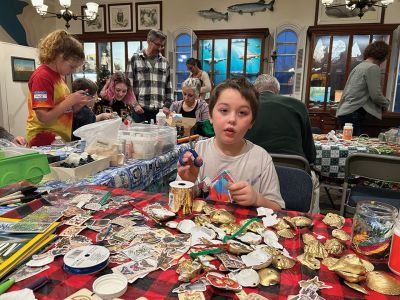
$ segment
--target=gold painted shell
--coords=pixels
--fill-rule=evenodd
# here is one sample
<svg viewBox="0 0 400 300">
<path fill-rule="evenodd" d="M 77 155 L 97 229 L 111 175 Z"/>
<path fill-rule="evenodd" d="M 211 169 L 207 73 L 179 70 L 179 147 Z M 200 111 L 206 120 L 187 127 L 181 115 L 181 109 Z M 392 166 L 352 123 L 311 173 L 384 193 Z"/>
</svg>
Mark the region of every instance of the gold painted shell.
<svg viewBox="0 0 400 300">
<path fill-rule="evenodd" d="M 374 270 L 374 265 L 370 262 L 366 260 L 361 259 L 361 261 L 367 272 L 370 272 Z"/>
<path fill-rule="evenodd" d="M 349 287 L 357 291 L 367 295 L 369 294 L 367 290 L 363 287 L 360 285 L 356 283 L 353 283 L 345 281 L 343 282 Z"/>
<path fill-rule="evenodd" d="M 230 240 L 227 242 L 228 246 L 228 252 L 229 252 L 236 255 L 246 254 L 252 252 L 254 249 L 250 246 L 238 241 L 234 240 Z"/>
<path fill-rule="evenodd" d="M 351 238 L 349 234 L 344 231 L 340 229 L 334 229 L 332 232 L 332 236 L 340 240 L 345 241 L 350 240 L 350 238 Z"/>
<path fill-rule="evenodd" d="M 360 258 L 358 257 L 354 254 L 348 254 L 343 256 L 338 260 L 336 264 L 329 268 L 332 271 L 342 271 L 352 273 L 352 274 L 363 275 L 366 273 L 366 269 L 363 264 Z M 349 282 L 353 282 L 355 281 L 351 281 Z"/>
<path fill-rule="evenodd" d="M 374 271 L 367 273 L 366 283 L 368 287 L 369 288 L 377 292 L 387 295 L 394 295 L 392 296 L 400 295 L 400 281 L 391 276 L 387 273 L 380 271 Z"/>
<path fill-rule="evenodd" d="M 279 269 L 289 269 L 293 267 L 295 265 L 296 261 L 287 257 L 282 254 L 275 256 L 272 261 L 272 265 L 276 268 Z"/>
<path fill-rule="evenodd" d="M 265 247 L 260 248 L 264 251 L 274 256 L 282 255 L 281 254 L 281 252 L 277 249 L 273 247 L 267 246 L 263 246 Z"/>
<path fill-rule="evenodd" d="M 220 227 L 226 234 L 231 235 L 236 232 L 241 228 L 241 225 L 236 223 L 225 223 L 227 224 L 222 224 Z"/>
<path fill-rule="evenodd" d="M 304 253 L 307 253 L 314 257 L 323 259 L 329 256 L 327 251 L 321 243 L 317 240 L 316 240 L 309 243 L 304 246 Z"/>
<path fill-rule="evenodd" d="M 181 262 L 176 270 L 176 271 L 179 275 L 179 280 L 183 282 L 188 282 L 196 276 L 199 275 L 202 269 L 202 265 L 196 260 L 193 261 L 189 259 L 186 259 Z"/>
<path fill-rule="evenodd" d="M 330 270 L 332 266 L 336 264 L 338 260 L 337 258 L 329 257 L 325 258 L 320 262 L 324 265 Z"/>
<path fill-rule="evenodd" d="M 302 237 L 304 244 L 309 244 L 314 241 L 318 241 L 317 240 L 312 234 L 308 233 L 304 233 L 302 236 Z"/>
<path fill-rule="evenodd" d="M 286 216 L 282 218 L 291 228 L 296 229 L 296 226 L 294 222 L 293 222 L 291 217 Z"/>
<path fill-rule="evenodd" d="M 290 238 L 288 239 L 294 238 L 295 235 L 291 229 L 284 229 L 277 231 L 277 234 L 280 236 L 284 238 Z"/>
<path fill-rule="evenodd" d="M 206 224 L 207 224 L 211 223 L 211 219 L 206 215 L 199 215 L 194 218 L 195 225 L 196 224 L 202 226 Z"/>
<path fill-rule="evenodd" d="M 362 281 L 365 280 L 366 277 L 364 275 L 356 274 L 344 271 L 338 270 L 335 271 L 338 276 L 351 283 L 357 283 Z"/>
<path fill-rule="evenodd" d="M 291 218 L 291 220 L 296 226 L 300 227 L 304 227 L 312 225 L 313 223 L 311 219 L 304 216 L 298 216 Z"/>
<path fill-rule="evenodd" d="M 278 218 L 278 223 L 273 226 L 274 229 L 278 231 L 283 229 L 287 229 L 291 227 L 290 226 L 286 221 L 281 218 Z"/>
<path fill-rule="evenodd" d="M 264 286 L 269 286 L 278 284 L 280 281 L 280 273 L 273 269 L 269 268 L 265 268 L 265 269 L 260 270 L 259 269 L 258 274 L 260 278 L 260 284 Z"/>
<path fill-rule="evenodd" d="M 192 210 L 193 212 L 197 212 L 199 213 L 203 211 L 203 208 L 206 204 L 207 203 L 203 200 L 194 200 L 192 206 Z"/>
<path fill-rule="evenodd" d="M 258 221 L 254 221 L 251 223 L 245 229 L 256 233 L 260 233 L 260 231 L 264 231 L 265 229 L 264 225 L 260 222 Z M 250 219 L 244 219 L 240 221 L 240 225 L 242 226 L 246 224 L 249 220 Z"/>
<path fill-rule="evenodd" d="M 330 254 L 338 255 L 342 253 L 344 251 L 345 247 L 338 239 L 332 238 L 333 239 L 329 239 L 325 242 L 324 247 L 327 251 L 329 255 Z"/>
<path fill-rule="evenodd" d="M 316 270 L 320 269 L 320 261 L 311 255 L 307 253 L 303 253 L 297 257 L 297 260 L 302 264 L 310 268 L 311 269 Z"/>
<path fill-rule="evenodd" d="M 213 223 L 223 224 L 230 223 L 234 223 L 235 221 L 235 217 L 230 213 L 224 209 L 219 209 L 212 212 L 211 212 L 210 216 Z"/>
<path fill-rule="evenodd" d="M 210 215 L 212 212 L 216 210 L 216 209 L 206 204 L 207 205 L 204 205 L 202 209 L 203 209 L 203 211 L 206 215 Z"/>
<path fill-rule="evenodd" d="M 345 222 L 345 218 L 339 215 L 331 213 L 328 213 L 324 218 L 322 221 L 327 225 L 341 229 L 343 226 Z"/>
</svg>

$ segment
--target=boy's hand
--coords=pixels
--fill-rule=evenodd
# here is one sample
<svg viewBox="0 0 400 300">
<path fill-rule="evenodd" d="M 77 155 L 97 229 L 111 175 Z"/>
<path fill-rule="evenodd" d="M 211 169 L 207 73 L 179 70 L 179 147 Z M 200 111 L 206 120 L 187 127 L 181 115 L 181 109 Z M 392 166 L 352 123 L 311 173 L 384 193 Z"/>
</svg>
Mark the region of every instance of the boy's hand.
<svg viewBox="0 0 400 300">
<path fill-rule="evenodd" d="M 113 118 L 113 114 L 111 113 L 102 113 L 98 115 L 97 114 L 96 119 L 97 121 L 101 121 L 108 120 Z"/>
<path fill-rule="evenodd" d="M 196 180 L 198 176 L 199 170 L 199 168 L 194 165 L 194 161 L 192 156 L 193 156 L 191 152 L 187 151 L 188 152 L 185 152 L 182 158 L 182 161 L 186 164 L 184 165 L 180 165 L 178 161 L 178 174 L 182 180 L 184 180 L 189 181 L 194 183 Z M 201 156 L 198 156 L 197 160 L 202 160 Z"/>
<path fill-rule="evenodd" d="M 18 136 L 16 137 L 11 141 L 15 144 L 19 146 L 24 146 L 26 145 L 26 141 L 24 137 L 22 136 Z"/>
<path fill-rule="evenodd" d="M 77 107 L 82 107 L 86 105 L 90 105 L 90 104 L 93 100 L 93 96 L 87 96 L 85 91 L 81 90 L 73 93 L 72 93 L 66 97 L 66 99 L 72 107 L 79 108 Z"/>
<path fill-rule="evenodd" d="M 138 104 L 134 107 L 134 111 L 139 114 L 143 114 L 144 112 L 143 108 Z"/>
<path fill-rule="evenodd" d="M 244 181 L 239 181 L 241 182 L 229 183 L 225 186 L 231 193 L 232 200 L 239 204 L 243 206 L 257 206 L 257 200 L 259 196 L 259 193 L 254 190 L 254 189 L 248 182 Z"/>
</svg>

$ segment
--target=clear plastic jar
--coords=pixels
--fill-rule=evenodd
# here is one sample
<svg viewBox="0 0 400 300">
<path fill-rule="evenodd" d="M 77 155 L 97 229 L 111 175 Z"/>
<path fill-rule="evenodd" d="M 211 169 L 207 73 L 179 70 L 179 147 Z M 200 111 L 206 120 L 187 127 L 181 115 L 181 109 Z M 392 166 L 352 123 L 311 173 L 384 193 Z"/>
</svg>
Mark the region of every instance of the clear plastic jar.
<svg viewBox="0 0 400 300">
<path fill-rule="evenodd" d="M 349 142 L 352 138 L 353 132 L 353 127 L 352 123 L 345 123 L 345 126 L 343 128 L 343 140 L 348 140 Z"/>
<path fill-rule="evenodd" d="M 62 140 L 61 136 L 57 135 L 54 140 L 51 144 L 52 147 L 55 148 L 61 148 L 65 146 L 65 142 Z"/>
<path fill-rule="evenodd" d="M 389 258 L 388 265 L 391 271 L 398 275 L 400 275 L 400 216 L 399 216 L 394 227 L 393 232 L 391 247 Z"/>
</svg>

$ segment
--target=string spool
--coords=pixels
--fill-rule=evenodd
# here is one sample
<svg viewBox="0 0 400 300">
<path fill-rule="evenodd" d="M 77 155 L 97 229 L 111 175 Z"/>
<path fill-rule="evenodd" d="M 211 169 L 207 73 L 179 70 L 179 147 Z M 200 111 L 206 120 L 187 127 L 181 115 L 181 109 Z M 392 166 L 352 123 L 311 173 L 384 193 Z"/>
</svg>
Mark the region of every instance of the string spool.
<svg viewBox="0 0 400 300">
<path fill-rule="evenodd" d="M 170 185 L 169 196 L 169 206 L 171 210 L 176 213 L 180 211 L 185 215 L 191 213 L 192 210 L 193 200 L 194 183 L 187 181 L 174 181 L 169 184 Z"/>
<path fill-rule="evenodd" d="M 110 251 L 106 248 L 102 246 L 94 245 L 89 245 L 75 248 L 66 253 L 64 257 L 64 270 L 69 273 L 74 274 L 92 274 L 97 272 L 101 270 L 107 266 L 109 261 Z"/>
</svg>

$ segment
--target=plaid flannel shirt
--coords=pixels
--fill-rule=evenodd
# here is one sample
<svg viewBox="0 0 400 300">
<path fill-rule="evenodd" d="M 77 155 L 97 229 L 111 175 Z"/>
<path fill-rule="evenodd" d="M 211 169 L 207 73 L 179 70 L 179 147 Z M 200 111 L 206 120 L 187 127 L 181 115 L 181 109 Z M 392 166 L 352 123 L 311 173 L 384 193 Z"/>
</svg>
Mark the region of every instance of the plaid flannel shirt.
<svg viewBox="0 0 400 300">
<path fill-rule="evenodd" d="M 131 62 L 133 91 L 139 104 L 143 107 L 151 109 L 159 109 L 165 107 L 169 108 L 172 102 L 172 88 L 170 72 L 170 67 L 167 59 L 160 54 L 159 55 L 154 66 L 153 67 L 146 55 L 141 51 L 132 56 Z"/>
</svg>

